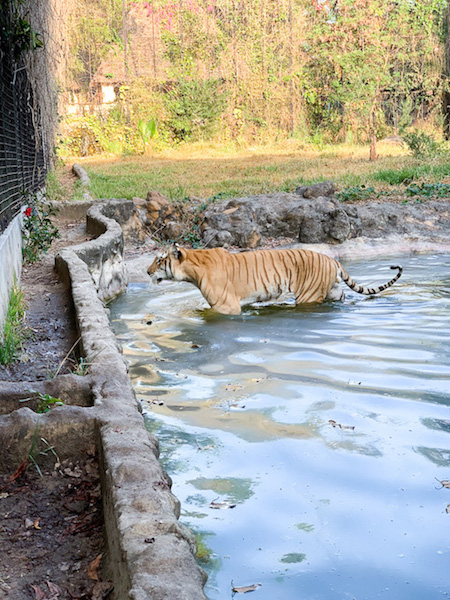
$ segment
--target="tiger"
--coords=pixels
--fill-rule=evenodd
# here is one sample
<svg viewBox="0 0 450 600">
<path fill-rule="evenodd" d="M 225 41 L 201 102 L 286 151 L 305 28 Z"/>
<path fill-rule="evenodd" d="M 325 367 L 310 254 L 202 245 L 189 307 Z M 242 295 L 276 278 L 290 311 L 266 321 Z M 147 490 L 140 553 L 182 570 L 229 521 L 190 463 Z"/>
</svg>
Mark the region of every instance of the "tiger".
<svg viewBox="0 0 450 600">
<path fill-rule="evenodd" d="M 390 268 L 398 271 L 394 278 L 383 285 L 376 287 L 364 287 L 356 283 L 338 261 L 326 255 L 306 249 L 280 249 L 260 250 L 232 253 L 222 248 L 202 249 L 187 249 L 176 245 L 157 256 L 147 270 L 153 281 L 172 280 L 190 282 L 198 288 L 213 310 L 224 315 L 239 315 L 243 306 L 251 303 L 272 300 L 286 293 L 293 293 L 296 305 L 304 304 L 321 303 L 326 299 L 333 300 L 343 300 L 345 296 L 339 284 L 341 280 L 356 293 L 367 295 L 375 295 L 392 286 L 400 277 L 403 270 L 401 266 L 391 266 Z"/>
</svg>

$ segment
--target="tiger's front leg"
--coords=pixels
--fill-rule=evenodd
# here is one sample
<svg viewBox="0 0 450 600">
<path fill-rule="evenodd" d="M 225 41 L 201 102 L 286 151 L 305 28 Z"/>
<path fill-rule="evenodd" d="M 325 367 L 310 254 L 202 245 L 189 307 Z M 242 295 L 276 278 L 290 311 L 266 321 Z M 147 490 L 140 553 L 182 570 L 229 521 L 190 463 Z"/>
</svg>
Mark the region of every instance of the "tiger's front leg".
<svg viewBox="0 0 450 600">
<path fill-rule="evenodd" d="M 213 304 L 211 302 L 211 308 L 217 312 L 221 314 L 228 315 L 237 315 L 241 314 L 241 306 L 238 298 L 233 299 L 229 299 L 223 303 L 218 302 Z"/>
</svg>

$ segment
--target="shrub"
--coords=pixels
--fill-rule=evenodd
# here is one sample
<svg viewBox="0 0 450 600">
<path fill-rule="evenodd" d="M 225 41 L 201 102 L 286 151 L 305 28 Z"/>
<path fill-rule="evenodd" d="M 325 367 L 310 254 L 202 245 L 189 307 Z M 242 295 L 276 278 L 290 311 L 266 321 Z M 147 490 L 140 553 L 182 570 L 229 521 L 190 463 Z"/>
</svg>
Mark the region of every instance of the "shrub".
<svg viewBox="0 0 450 600">
<path fill-rule="evenodd" d="M 53 240 L 60 237 L 57 227 L 52 222 L 50 217 L 55 215 L 56 211 L 52 206 L 48 204 L 43 200 L 34 195 L 29 197 L 27 202 L 29 206 L 25 209 L 23 224 L 23 256 L 26 261 L 33 263 L 39 259 L 42 253 L 46 253 L 50 246 Z"/>
<path fill-rule="evenodd" d="M 403 139 L 409 149 L 410 153 L 416 158 L 423 159 L 430 159 L 442 157 L 447 152 L 442 143 L 437 141 L 431 136 L 422 131 L 414 130 L 414 131 L 404 134 Z"/>
<path fill-rule="evenodd" d="M 170 88 L 166 90 L 165 103 L 168 115 L 166 124 L 177 141 L 193 141 L 201 139 L 210 139 L 218 125 L 218 119 L 224 110 L 226 103 L 226 95 L 221 89 L 221 83 L 216 80 L 181 80 L 172 84 Z"/>
</svg>

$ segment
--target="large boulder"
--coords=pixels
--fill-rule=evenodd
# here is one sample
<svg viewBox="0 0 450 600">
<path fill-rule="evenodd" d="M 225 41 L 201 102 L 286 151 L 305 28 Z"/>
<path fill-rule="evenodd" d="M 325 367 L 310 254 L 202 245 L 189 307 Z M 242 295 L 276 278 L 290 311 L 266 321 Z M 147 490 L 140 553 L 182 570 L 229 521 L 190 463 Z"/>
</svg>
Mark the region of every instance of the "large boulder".
<svg viewBox="0 0 450 600">
<path fill-rule="evenodd" d="M 437 236 L 450 227 L 449 202 L 445 200 L 420 203 L 412 200 L 408 203 L 382 202 L 373 202 L 366 204 L 351 204 L 338 201 L 335 197 L 335 186 L 332 181 L 297 188 L 292 194 L 283 192 L 236 198 L 208 204 L 194 197 L 189 202 L 171 201 L 158 192 L 149 192 L 145 200 L 139 201 L 138 210 L 141 219 L 157 239 L 184 243 L 188 240 L 200 242 L 205 247 L 227 247 L 234 246 L 251 249 L 274 241 L 288 243 L 298 242 L 312 244 L 322 243 L 339 244 L 350 238 L 362 236 L 373 238 L 385 237 L 392 234 Z"/>
</svg>

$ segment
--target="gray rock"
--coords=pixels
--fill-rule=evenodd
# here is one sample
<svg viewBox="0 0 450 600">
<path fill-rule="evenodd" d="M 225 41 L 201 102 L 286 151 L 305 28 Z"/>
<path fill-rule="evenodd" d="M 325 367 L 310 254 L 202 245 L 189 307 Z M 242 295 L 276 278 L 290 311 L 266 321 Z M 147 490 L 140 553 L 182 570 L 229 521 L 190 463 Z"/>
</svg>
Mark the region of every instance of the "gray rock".
<svg viewBox="0 0 450 600">
<path fill-rule="evenodd" d="M 309 186 L 303 186 L 296 189 L 295 193 L 304 197 L 308 199 L 318 198 L 323 196 L 326 197 L 332 197 L 336 191 L 336 187 L 333 181 L 327 181 Z"/>
</svg>

